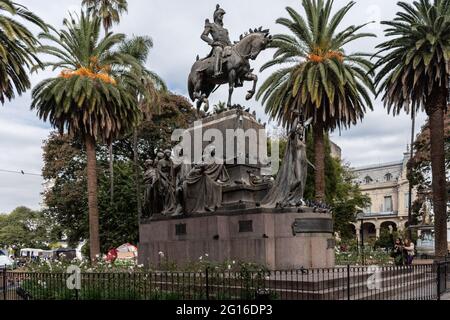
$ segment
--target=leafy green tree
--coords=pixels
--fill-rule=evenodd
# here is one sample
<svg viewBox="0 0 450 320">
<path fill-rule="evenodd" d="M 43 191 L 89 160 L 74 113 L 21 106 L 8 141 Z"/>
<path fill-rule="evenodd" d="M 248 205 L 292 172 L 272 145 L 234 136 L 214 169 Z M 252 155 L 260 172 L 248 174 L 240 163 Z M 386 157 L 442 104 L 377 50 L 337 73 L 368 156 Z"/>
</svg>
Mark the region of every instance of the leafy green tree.
<svg viewBox="0 0 450 320">
<path fill-rule="evenodd" d="M 65 29 L 41 34 L 42 38 L 54 44 L 42 46 L 39 50 L 53 57 L 57 60 L 43 64 L 61 70 L 60 75 L 43 81 L 34 88 L 32 95 L 32 109 L 36 109 L 39 117 L 45 121 L 48 121 L 61 132 L 67 131 L 70 135 L 79 137 L 85 144 L 87 155 L 87 177 L 90 226 L 90 246 L 91 258 L 95 259 L 100 252 L 98 217 L 98 208 L 96 150 L 97 141 L 104 141 L 109 143 L 122 134 L 130 130 L 139 120 L 140 114 L 135 95 L 129 89 L 141 90 L 140 74 L 135 75 L 130 73 L 124 76 L 123 69 L 132 66 L 139 67 L 134 57 L 112 50 L 125 39 L 125 34 L 107 34 L 100 39 L 101 18 L 86 15 L 83 11 L 80 16 L 64 20 Z"/>
<path fill-rule="evenodd" d="M 50 186 L 44 193 L 45 213 L 62 229 L 62 233 L 66 236 L 71 246 L 76 246 L 82 241 L 89 238 L 89 210 L 85 200 L 87 196 L 86 188 L 87 174 L 86 166 L 87 158 L 86 151 L 81 138 L 73 138 L 65 134 L 61 136 L 55 131 L 44 144 L 44 159 L 43 176 Z M 105 253 L 109 249 L 127 242 L 138 244 L 138 203 L 133 175 L 134 159 L 134 142 L 133 133 L 119 137 L 115 144 L 115 151 L 117 159 L 114 164 L 116 174 L 113 182 L 118 186 L 116 193 L 116 200 L 112 206 L 109 200 L 109 190 L 108 145 L 100 143 L 96 146 L 99 206 L 99 232 L 101 247 L 101 252 Z M 186 98 L 168 94 L 162 94 L 160 101 L 161 112 L 140 123 L 137 129 L 138 135 L 137 143 L 138 163 L 141 172 L 146 160 L 155 156 L 155 149 L 171 147 L 171 134 L 175 128 L 185 128 L 196 119 L 195 110 Z M 139 199 L 143 197 L 143 178 L 141 173 L 139 177 L 140 189 Z"/>
<path fill-rule="evenodd" d="M 370 197 L 362 193 L 360 187 L 353 182 L 354 177 L 348 164 L 343 164 L 340 159 L 333 158 L 331 151 L 331 142 L 327 134 L 325 137 L 325 173 L 326 178 L 325 183 L 325 198 L 327 203 L 332 207 L 334 220 L 335 229 L 340 235 L 342 239 L 353 239 L 355 235 L 351 227 L 350 223 L 356 222 L 356 216 L 362 209 L 370 205 Z M 311 200 L 315 199 L 315 176 L 318 172 L 309 166 L 307 182 L 305 193 L 305 198 Z M 314 163 L 315 153 L 314 143 L 311 138 L 313 133 L 309 132 L 307 142 L 307 156 L 310 161 Z"/>
<path fill-rule="evenodd" d="M 128 4 L 126 0 L 82 0 L 82 4 L 86 9 L 88 14 L 92 15 L 93 17 L 97 17 L 101 18 L 105 34 L 108 34 L 113 25 L 120 23 L 121 15 L 128 11 Z M 109 146 L 110 176 L 110 194 L 111 204 L 115 203 L 114 202 L 114 164 L 113 144 L 111 141 Z"/>
<path fill-rule="evenodd" d="M 380 237 L 379 238 L 375 243 L 375 247 L 386 248 L 392 249 L 394 246 L 395 239 L 399 238 L 399 235 L 397 231 L 393 231 L 391 235 L 389 229 L 385 228 L 383 228 L 380 233 Z"/>
<path fill-rule="evenodd" d="M 339 233 L 342 239 L 346 240 L 355 239 L 355 234 L 350 224 L 356 221 L 357 214 L 361 212 L 361 208 L 368 207 L 371 201 L 369 197 L 362 193 L 361 189 L 353 181 L 355 178 L 348 164 L 341 163 L 341 160 L 333 157 L 331 151 L 331 142 L 328 135 L 325 135 L 325 173 L 326 171 L 325 192 L 326 202 L 331 206 L 333 213 L 335 231 Z M 315 180 L 316 170 L 309 164 L 307 182 L 305 190 L 305 200 L 313 200 L 316 198 L 315 193 Z M 312 139 L 313 133 L 308 131 L 307 140 L 307 157 L 310 162 L 314 163 L 315 153 L 314 143 Z M 284 154 L 287 142 L 287 137 L 279 134 L 269 138 L 268 145 L 269 155 L 270 153 L 271 140 L 278 140 L 280 150 L 280 154 Z"/>
<path fill-rule="evenodd" d="M 87 172 L 86 168 L 87 158 L 86 153 L 81 142 L 66 135 L 61 136 L 54 132 L 46 142 L 44 148 L 44 168 L 43 173 L 45 180 L 52 181 L 51 186 L 44 194 L 44 200 L 47 208 L 45 212 L 57 225 L 62 235 L 66 236 L 70 245 L 75 247 L 85 239 L 89 238 L 89 212 L 88 207 L 83 199 L 87 198 L 87 191 L 85 187 L 87 179 Z M 128 242 L 137 244 L 138 238 L 138 221 L 135 213 L 137 208 L 134 180 L 129 178 L 133 176 L 133 163 L 128 159 L 119 159 L 114 163 L 116 172 L 115 179 L 117 201 L 112 206 L 109 200 L 109 182 L 108 147 L 102 144 L 97 146 L 98 203 L 99 207 L 99 235 L 102 253 L 106 252 L 112 247 L 116 247 Z"/>
<path fill-rule="evenodd" d="M 25 7 L 9 0 L 0 0 L 0 101 L 3 105 L 6 100 L 12 100 L 15 96 L 15 92 L 20 95 L 30 88 L 29 71 L 32 67 L 41 64 L 36 55 L 36 48 L 38 42 L 34 35 L 20 22 L 15 19 L 18 18 L 28 21 L 44 30 L 47 30 L 47 26 L 41 19 L 31 12 Z"/>
<path fill-rule="evenodd" d="M 362 38 L 376 36 L 372 34 L 358 32 L 366 25 L 343 27 L 341 23 L 355 3 L 351 2 L 332 15 L 333 0 L 303 0 L 302 4 L 306 15 L 306 20 L 291 7 L 286 8 L 290 18 L 278 18 L 277 23 L 289 29 L 292 34 L 279 34 L 274 36 L 270 47 L 277 49 L 272 60 L 264 65 L 260 71 L 279 65 L 285 66 L 274 72 L 262 85 L 257 96 L 266 106 L 266 111 L 273 119 L 277 119 L 288 128 L 292 125 L 295 110 L 300 110 L 306 119 L 313 118 L 316 175 L 315 186 L 316 199 L 324 202 L 326 195 L 325 153 L 324 132 L 353 125 L 363 118 L 367 108 L 373 109 L 369 91 L 374 92 L 372 77 L 372 64 L 367 58 L 368 54 L 362 53 L 345 54 L 344 47 L 349 43 Z"/>
<path fill-rule="evenodd" d="M 423 193 L 428 195 L 432 194 L 431 189 L 431 160 L 430 127 L 428 121 L 423 127 L 414 144 L 415 152 L 413 159 L 409 164 L 412 169 L 412 173 L 409 179 L 413 185 L 418 188 L 419 193 Z M 447 176 L 447 186 L 450 187 L 450 112 L 445 117 L 444 131 L 445 139 L 444 143 L 445 155 L 445 165 Z M 449 192 L 450 194 L 450 189 L 447 188 Z"/>
<path fill-rule="evenodd" d="M 383 100 L 388 111 L 396 116 L 403 111 L 408 113 L 412 110 L 417 111 L 424 108 L 429 118 L 430 126 L 432 185 L 435 219 L 436 249 L 436 256 L 442 258 L 448 254 L 447 232 L 446 183 L 444 140 L 444 114 L 447 110 L 447 100 L 449 89 L 450 70 L 449 66 L 450 54 L 450 0 L 422 0 L 411 3 L 399 2 L 400 10 L 392 21 L 381 22 L 388 27 L 384 32 L 390 39 L 379 45 L 380 50 L 379 55 L 383 55 L 377 63 L 378 71 L 376 78 L 379 94 L 383 93 Z"/>
<path fill-rule="evenodd" d="M 25 207 L 17 207 L 14 211 L 7 215 L 0 215 L 0 247 L 11 247 L 18 250 L 24 248 L 48 249 L 49 243 L 56 239 L 52 237 L 51 228 L 51 221 L 41 212 L 31 210 Z"/>
<path fill-rule="evenodd" d="M 160 93 L 167 92 L 167 87 L 165 83 L 156 73 L 149 70 L 145 67 L 147 61 L 152 47 L 153 47 L 153 42 L 150 37 L 140 36 L 134 36 L 133 38 L 125 40 L 121 45 L 119 49 L 120 52 L 134 57 L 139 64 L 139 70 L 136 71 L 141 73 L 141 81 L 143 86 L 144 92 L 142 93 L 138 91 L 134 93 L 138 102 L 139 108 L 143 116 L 143 119 L 147 119 L 151 120 L 152 116 L 161 112 L 160 107 Z M 138 138 L 138 129 L 136 126 L 133 131 L 133 154 L 135 170 L 134 174 L 135 178 L 138 212 L 140 217 L 142 213 L 142 205 L 140 196 L 141 192 L 140 187 L 140 182 L 141 170 L 139 165 Z"/>
</svg>

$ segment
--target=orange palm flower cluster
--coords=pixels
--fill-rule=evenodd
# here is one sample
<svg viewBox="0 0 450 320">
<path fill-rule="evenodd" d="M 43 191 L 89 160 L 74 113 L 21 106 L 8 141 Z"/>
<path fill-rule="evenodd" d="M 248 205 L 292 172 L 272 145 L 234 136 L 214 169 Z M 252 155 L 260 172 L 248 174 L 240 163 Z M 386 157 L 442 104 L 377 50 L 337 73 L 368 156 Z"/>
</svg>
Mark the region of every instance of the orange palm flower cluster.
<svg viewBox="0 0 450 320">
<path fill-rule="evenodd" d="M 110 67 L 106 66 L 102 67 L 98 65 L 98 60 L 95 56 L 90 59 L 91 62 L 88 68 L 86 67 L 80 67 L 75 70 L 67 70 L 69 69 L 64 70 L 60 73 L 60 77 L 63 78 L 68 79 L 74 76 L 80 76 L 89 78 L 94 80 L 97 79 L 107 83 L 115 85 L 117 81 L 113 77 L 109 75 Z"/>
<path fill-rule="evenodd" d="M 341 62 L 343 61 L 344 57 L 342 53 L 338 51 L 334 51 L 330 50 L 325 53 L 319 52 L 322 50 L 319 50 L 318 54 L 314 53 L 309 54 L 308 56 L 308 60 L 316 63 L 320 63 L 328 59 L 333 59 L 333 58 L 337 59 Z"/>
</svg>

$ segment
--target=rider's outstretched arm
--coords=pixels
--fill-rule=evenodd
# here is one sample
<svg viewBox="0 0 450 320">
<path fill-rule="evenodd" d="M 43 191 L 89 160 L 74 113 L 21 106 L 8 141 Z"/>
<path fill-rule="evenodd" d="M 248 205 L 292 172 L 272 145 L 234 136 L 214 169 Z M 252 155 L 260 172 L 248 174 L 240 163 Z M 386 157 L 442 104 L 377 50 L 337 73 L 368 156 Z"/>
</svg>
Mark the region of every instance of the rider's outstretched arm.
<svg viewBox="0 0 450 320">
<path fill-rule="evenodd" d="M 205 28 L 204 31 L 201 36 L 201 39 L 207 43 L 211 46 L 213 45 L 214 41 L 214 40 L 209 37 L 209 35 L 211 32 L 211 28 L 209 20 L 206 20 L 205 24 Z"/>
</svg>

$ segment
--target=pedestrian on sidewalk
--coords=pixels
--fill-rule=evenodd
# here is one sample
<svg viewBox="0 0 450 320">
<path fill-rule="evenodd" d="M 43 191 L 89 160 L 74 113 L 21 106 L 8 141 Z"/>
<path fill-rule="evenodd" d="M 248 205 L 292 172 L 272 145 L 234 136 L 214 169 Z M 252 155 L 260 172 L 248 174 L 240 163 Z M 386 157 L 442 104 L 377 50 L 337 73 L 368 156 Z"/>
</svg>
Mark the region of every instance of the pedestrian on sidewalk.
<svg viewBox="0 0 450 320">
<path fill-rule="evenodd" d="M 411 240 L 407 238 L 405 241 L 405 244 L 404 249 L 406 252 L 406 264 L 407 266 L 411 266 L 413 263 L 413 262 L 415 255 L 415 246 L 413 242 Z"/>
<path fill-rule="evenodd" d="M 402 241 L 399 237 L 395 242 L 392 257 L 393 255 L 395 265 L 398 266 L 402 266 L 405 264 L 404 253 L 404 246 Z"/>
</svg>

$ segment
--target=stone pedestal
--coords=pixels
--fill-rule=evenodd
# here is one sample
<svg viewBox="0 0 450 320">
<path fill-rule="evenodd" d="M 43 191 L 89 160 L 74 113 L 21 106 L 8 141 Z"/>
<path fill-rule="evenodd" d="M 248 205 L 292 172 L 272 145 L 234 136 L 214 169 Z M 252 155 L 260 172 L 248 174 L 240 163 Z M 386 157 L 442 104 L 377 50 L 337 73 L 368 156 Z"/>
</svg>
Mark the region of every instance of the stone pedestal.
<svg viewBox="0 0 450 320">
<path fill-rule="evenodd" d="M 140 226 L 141 240 L 139 250 L 139 260 L 141 264 L 156 266 L 161 262 L 159 252 L 163 252 L 166 259 L 179 265 L 198 260 L 208 254 L 208 259 L 215 262 L 238 261 L 252 262 L 264 265 L 273 270 L 295 269 L 303 267 L 308 268 L 320 268 L 333 267 L 335 262 L 332 219 L 331 215 L 297 210 L 268 209 L 257 208 L 238 211 L 222 213 L 218 212 L 212 215 L 198 216 L 189 218 L 171 219 L 158 219 L 143 221 Z"/>
<path fill-rule="evenodd" d="M 216 182 L 220 187 L 222 194 L 221 204 L 215 208 L 207 207 L 208 211 L 217 211 L 202 215 L 200 209 L 188 216 L 172 218 L 157 214 L 150 218 L 141 218 L 140 230 L 139 263 L 156 267 L 161 263 L 160 251 L 164 253 L 164 258 L 181 265 L 197 261 L 208 254 L 208 259 L 215 262 L 237 261 L 258 263 L 274 270 L 289 269 L 334 267 L 334 248 L 332 216 L 328 213 L 317 213 L 311 208 L 276 208 L 262 208 L 261 204 L 272 189 L 274 181 L 263 174 L 264 165 L 267 161 L 267 143 L 264 126 L 257 122 L 255 118 L 247 112 L 235 109 L 204 119 L 185 131 L 182 139 L 183 155 L 195 163 L 201 162 L 204 148 L 213 144 L 217 147 L 222 144 L 225 163 L 223 173 L 226 178 Z M 184 201 L 194 201 L 197 193 Z M 199 188 L 196 192 L 209 191 Z"/>
</svg>

